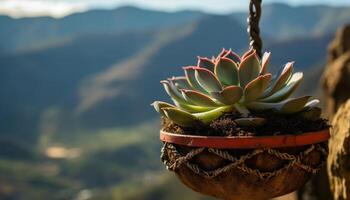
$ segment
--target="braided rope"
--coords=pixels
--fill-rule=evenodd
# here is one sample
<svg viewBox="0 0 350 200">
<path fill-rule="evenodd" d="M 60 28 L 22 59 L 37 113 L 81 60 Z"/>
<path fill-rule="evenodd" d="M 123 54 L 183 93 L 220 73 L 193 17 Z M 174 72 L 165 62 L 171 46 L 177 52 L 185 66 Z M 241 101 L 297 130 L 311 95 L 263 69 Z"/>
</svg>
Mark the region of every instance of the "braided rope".
<svg viewBox="0 0 350 200">
<path fill-rule="evenodd" d="M 261 16 L 261 6 L 262 0 L 251 0 L 249 6 L 249 15 L 247 20 L 248 24 L 248 28 L 247 31 L 249 35 L 250 42 L 250 46 L 255 49 L 260 58 L 262 57 L 262 45 L 263 47 L 262 41 L 260 35 L 260 31 L 259 24 Z"/>
<path fill-rule="evenodd" d="M 324 161 L 322 161 L 320 165 L 314 168 L 305 164 L 302 162 L 303 158 L 315 150 L 321 152 L 322 156 L 326 157 L 328 153 L 326 148 L 319 144 L 311 146 L 297 155 L 281 152 L 275 149 L 257 149 L 243 155 L 238 158 L 232 156 L 229 152 L 222 150 L 212 148 L 196 148 L 190 151 L 183 156 L 179 153 L 175 145 L 168 143 L 164 143 L 161 153 L 161 158 L 163 162 L 167 167 L 168 170 L 174 171 L 183 165 L 186 166 L 196 174 L 209 179 L 213 178 L 234 168 L 241 170 L 241 171 L 258 177 L 261 179 L 269 179 L 280 174 L 284 171 L 294 166 L 304 170 L 309 173 L 314 174 L 318 172 L 323 165 Z M 249 167 L 245 164 L 245 161 L 259 154 L 266 153 L 284 161 L 288 161 L 288 164 L 277 170 L 272 172 L 262 172 L 258 169 L 253 169 Z M 231 163 L 223 167 L 213 170 L 206 171 L 196 164 L 190 163 L 191 159 L 198 155 L 202 153 L 206 149 L 210 152 L 222 158 L 231 162 Z M 169 156 L 173 158 L 171 160 Z"/>
</svg>

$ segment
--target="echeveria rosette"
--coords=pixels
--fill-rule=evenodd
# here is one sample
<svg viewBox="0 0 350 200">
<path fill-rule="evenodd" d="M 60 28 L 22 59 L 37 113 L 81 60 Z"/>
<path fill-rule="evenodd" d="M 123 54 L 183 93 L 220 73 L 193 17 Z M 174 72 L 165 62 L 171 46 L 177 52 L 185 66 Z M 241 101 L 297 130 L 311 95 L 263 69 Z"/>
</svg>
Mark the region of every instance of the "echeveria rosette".
<svg viewBox="0 0 350 200">
<path fill-rule="evenodd" d="M 197 121 L 208 123 L 220 117 L 223 113 L 236 111 L 242 114 L 242 118 L 235 120 L 238 125 L 245 126 L 259 126 L 264 124 L 266 120 L 262 118 L 253 117 L 249 117 L 250 111 L 265 110 L 272 109 L 279 113 L 286 114 L 291 114 L 300 112 L 318 104 L 318 100 L 309 100 L 312 96 L 305 96 L 294 98 L 289 98 L 299 86 L 304 75 L 300 72 L 293 73 L 293 62 L 287 63 L 275 76 L 267 71 L 271 53 L 265 53 L 260 61 L 256 53 L 252 48 L 241 57 L 230 50 L 223 50 L 218 56 L 211 59 L 207 58 L 199 57 L 197 66 L 184 67 L 185 76 L 174 77 L 161 81 L 167 93 L 171 98 L 175 105 L 159 101 L 157 101 L 152 104 L 159 113 L 180 126 L 191 127 Z"/>
</svg>

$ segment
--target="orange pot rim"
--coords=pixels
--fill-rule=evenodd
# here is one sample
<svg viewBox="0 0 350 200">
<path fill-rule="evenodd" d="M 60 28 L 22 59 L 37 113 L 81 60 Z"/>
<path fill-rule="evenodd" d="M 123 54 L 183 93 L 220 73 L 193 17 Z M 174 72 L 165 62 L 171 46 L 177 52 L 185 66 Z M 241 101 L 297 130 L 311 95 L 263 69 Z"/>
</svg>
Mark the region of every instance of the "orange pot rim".
<svg viewBox="0 0 350 200">
<path fill-rule="evenodd" d="M 187 146 L 192 147 L 202 147 L 222 149 L 247 149 L 270 148 L 276 148 L 293 147 L 309 145 L 315 144 L 327 141 L 330 137 L 329 129 L 325 129 L 320 131 L 303 133 L 304 134 L 292 135 L 263 136 L 230 136 L 226 137 L 220 136 L 207 136 L 187 135 L 183 135 L 171 133 L 167 132 L 163 130 L 160 131 L 160 140 L 164 142 Z"/>
</svg>

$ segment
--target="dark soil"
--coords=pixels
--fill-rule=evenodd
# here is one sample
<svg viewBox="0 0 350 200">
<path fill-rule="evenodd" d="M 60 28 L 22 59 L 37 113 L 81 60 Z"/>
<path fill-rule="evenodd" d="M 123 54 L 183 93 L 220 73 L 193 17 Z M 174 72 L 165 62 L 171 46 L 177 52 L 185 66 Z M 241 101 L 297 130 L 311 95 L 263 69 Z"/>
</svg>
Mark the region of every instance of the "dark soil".
<svg viewBox="0 0 350 200">
<path fill-rule="evenodd" d="M 262 126 L 254 128 L 252 127 L 238 127 L 234 120 L 241 117 L 239 113 L 227 113 L 212 122 L 208 125 L 197 122 L 190 128 L 181 127 L 166 119 L 163 119 L 163 127 L 165 131 L 177 134 L 190 135 L 215 136 L 265 136 L 278 135 L 295 134 L 295 135 L 304 133 L 309 132 L 317 131 L 329 128 L 329 126 L 326 119 L 320 118 L 316 120 L 306 120 L 302 118 L 297 114 L 291 115 L 281 115 L 270 110 L 268 111 L 257 112 L 250 115 L 253 117 L 261 117 L 267 119 L 266 124 Z"/>
</svg>

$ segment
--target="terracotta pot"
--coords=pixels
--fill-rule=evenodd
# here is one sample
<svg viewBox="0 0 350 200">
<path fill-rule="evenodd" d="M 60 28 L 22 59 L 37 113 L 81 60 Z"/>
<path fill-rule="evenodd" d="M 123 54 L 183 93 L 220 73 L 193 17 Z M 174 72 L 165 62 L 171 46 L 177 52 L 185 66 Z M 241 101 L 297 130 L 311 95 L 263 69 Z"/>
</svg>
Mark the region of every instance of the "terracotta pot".
<svg viewBox="0 0 350 200">
<path fill-rule="evenodd" d="M 162 153 L 162 159 L 169 169 L 175 172 L 181 181 L 190 188 L 200 193 L 221 199 L 230 200 L 264 200 L 287 194 L 296 190 L 307 182 L 320 168 L 324 162 L 328 153 L 327 145 L 324 143 L 330 138 L 329 129 L 317 132 L 300 134 L 301 135 L 290 135 L 255 137 L 214 137 L 174 134 L 163 131 L 160 132 L 160 139 L 165 143 Z"/>
</svg>

